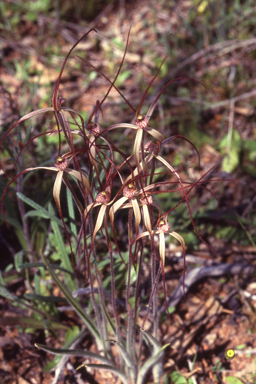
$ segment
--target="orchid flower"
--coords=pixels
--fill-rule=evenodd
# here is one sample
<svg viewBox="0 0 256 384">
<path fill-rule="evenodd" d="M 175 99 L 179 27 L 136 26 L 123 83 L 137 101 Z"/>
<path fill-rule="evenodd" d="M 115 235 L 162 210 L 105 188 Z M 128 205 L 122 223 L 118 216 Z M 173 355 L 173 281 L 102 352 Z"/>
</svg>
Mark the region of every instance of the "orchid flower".
<svg viewBox="0 0 256 384">
<path fill-rule="evenodd" d="M 180 242 L 182 249 L 184 261 L 184 267 L 185 265 L 185 242 L 182 236 L 177 233 L 178 232 L 172 231 L 170 230 L 170 226 L 168 223 L 166 218 L 162 218 L 158 221 L 157 225 L 157 229 L 156 230 L 152 230 L 152 234 L 154 235 L 158 235 L 159 237 L 159 252 L 162 268 L 164 268 L 165 264 L 165 235 L 169 235 L 171 236 Z M 137 237 L 133 240 L 133 244 L 141 238 L 146 236 L 150 236 L 150 231 L 146 231 L 136 236 Z M 184 270 L 185 272 L 185 267 Z"/>
<path fill-rule="evenodd" d="M 63 225 L 70 246 L 74 271 L 76 271 L 72 249 L 71 243 L 65 223 L 61 207 L 60 195 L 62 180 L 70 190 L 80 213 L 83 211 L 82 205 L 75 193 L 67 177 L 68 175 L 72 176 L 80 182 L 81 182 L 84 188 L 84 195 L 92 194 L 91 193 L 89 182 L 87 178 L 80 172 L 76 170 L 72 169 L 68 167 L 70 161 L 73 157 L 73 153 L 68 153 L 62 156 L 58 156 L 55 163 L 53 167 L 47 167 L 41 166 L 28 168 L 21 172 L 17 175 L 8 183 L 3 192 L 1 199 L 1 212 L 4 219 L 5 219 L 4 213 L 3 206 L 4 197 L 8 190 L 11 184 L 20 176 L 25 173 L 41 169 L 52 171 L 57 173 L 53 188 L 53 196 L 59 212 Z"/>
<path fill-rule="evenodd" d="M 185 271 L 186 267 L 185 262 L 186 264 L 185 257 L 185 242 L 182 236 L 176 232 L 170 230 L 170 226 L 165 215 L 164 217 L 159 219 L 157 223 L 157 229 L 152 231 L 151 235 L 150 231 L 146 231 L 140 234 L 133 240 L 133 244 L 143 237 L 150 236 L 152 240 L 152 235 L 156 235 L 160 236 L 159 237 L 159 245 L 160 267 L 156 276 L 154 271 L 154 275 L 155 279 L 154 283 L 152 287 L 151 295 L 148 304 L 148 309 L 146 314 L 143 319 L 142 328 L 143 330 L 146 319 L 148 315 L 151 302 L 153 299 L 155 291 L 157 287 L 161 271 L 162 273 L 163 285 L 164 301 L 167 312 L 169 315 L 166 297 L 165 275 L 164 271 L 165 263 L 165 235 L 170 235 L 171 236 L 180 242 L 182 249 L 183 257 L 184 261 L 183 276 L 183 290 L 185 295 Z M 155 253 L 155 246 L 153 243 L 153 253 L 152 257 L 154 258 L 154 253 L 157 258 L 159 257 Z"/>
</svg>

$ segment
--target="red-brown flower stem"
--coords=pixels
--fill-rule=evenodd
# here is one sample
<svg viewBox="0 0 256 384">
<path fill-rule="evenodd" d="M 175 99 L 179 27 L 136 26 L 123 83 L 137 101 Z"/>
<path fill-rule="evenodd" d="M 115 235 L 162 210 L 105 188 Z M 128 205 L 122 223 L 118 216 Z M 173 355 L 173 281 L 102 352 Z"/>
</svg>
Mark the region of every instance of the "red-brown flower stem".
<svg viewBox="0 0 256 384">
<path fill-rule="evenodd" d="M 115 285 L 114 266 L 113 251 L 111 241 L 109 237 L 108 230 L 108 225 L 107 216 L 105 216 L 104 222 L 105 234 L 108 246 L 108 250 L 110 255 L 110 262 L 111 282 L 111 297 L 113 312 L 115 317 L 116 323 L 116 329 L 117 341 L 120 342 L 121 340 L 120 327 L 118 315 L 116 305 L 116 292 Z"/>
<path fill-rule="evenodd" d="M 153 310 L 153 320 L 154 318 L 153 325 L 153 335 L 158 341 L 158 335 L 159 319 L 157 303 L 158 299 L 157 292 L 157 286 L 156 289 L 155 293 L 152 298 Z M 152 288 L 154 283 L 156 276 L 156 258 L 154 255 L 153 249 L 152 248 L 151 267 L 151 274 Z"/>
<path fill-rule="evenodd" d="M 128 263 L 127 281 L 126 284 L 126 307 L 128 314 L 127 334 L 127 349 L 128 353 L 130 353 L 131 345 L 131 336 L 132 316 L 132 312 L 131 305 L 129 301 L 130 297 L 130 287 L 131 271 L 131 267 L 132 265 L 130 257 L 129 256 Z"/>
<path fill-rule="evenodd" d="M 139 258 L 138 262 L 137 275 L 137 279 L 135 283 L 135 300 L 134 317 L 136 320 L 138 313 L 138 309 L 140 300 L 139 293 L 140 286 L 141 282 L 142 268 L 143 255 L 143 251 L 145 244 L 145 238 L 141 239 L 141 240 L 138 252 Z"/>
<path fill-rule="evenodd" d="M 148 302 L 147 312 L 146 313 L 143 319 L 141 329 L 144 330 L 145 323 L 149 314 L 150 310 L 150 308 L 153 298 L 155 294 L 156 288 L 157 290 L 159 280 L 161 273 L 161 268 L 159 267 L 156 277 L 153 283 L 151 292 L 149 301 Z"/>
</svg>

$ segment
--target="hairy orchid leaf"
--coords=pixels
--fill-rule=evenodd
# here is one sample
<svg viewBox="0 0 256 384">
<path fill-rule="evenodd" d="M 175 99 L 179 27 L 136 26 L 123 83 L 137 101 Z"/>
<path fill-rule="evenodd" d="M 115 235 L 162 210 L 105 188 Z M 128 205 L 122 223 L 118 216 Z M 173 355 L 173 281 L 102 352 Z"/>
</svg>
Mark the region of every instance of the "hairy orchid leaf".
<svg viewBox="0 0 256 384">
<path fill-rule="evenodd" d="M 143 332 L 149 341 L 153 346 L 154 354 L 151 358 L 146 361 L 139 371 L 137 380 L 137 384 L 143 384 L 144 381 L 147 373 L 149 370 L 151 368 L 158 363 L 162 356 L 163 352 L 163 350 L 169 346 L 171 344 L 167 344 L 162 347 L 161 346 L 159 342 L 148 332 L 147 331 L 143 331 Z"/>
<path fill-rule="evenodd" d="M 39 349 L 41 349 L 51 354 L 58 355 L 78 356 L 94 359 L 100 361 L 105 364 L 108 364 L 109 366 L 113 366 L 111 361 L 106 358 L 105 357 L 95 353 L 88 351 L 84 350 L 70 349 L 58 349 L 50 347 L 40 344 L 36 343 L 35 346 Z"/>
<path fill-rule="evenodd" d="M 53 321 L 43 321 L 42 319 L 38 319 L 34 317 L 20 316 L 8 316 L 4 317 L 0 317 L 0 326 L 6 327 L 11 326 L 15 327 L 19 326 L 23 328 L 31 328 L 35 330 L 37 329 L 41 329 L 43 330 L 48 329 L 54 331 L 59 331 L 63 330 L 66 331 L 70 328 L 69 327 L 59 322 Z"/>
<path fill-rule="evenodd" d="M 116 335 L 116 329 L 114 323 L 111 318 L 110 314 L 109 314 L 105 305 L 102 301 L 101 303 L 102 307 L 106 318 L 114 335 Z"/>
<path fill-rule="evenodd" d="M 121 344 L 114 340 L 109 340 L 111 341 L 116 345 L 121 354 L 124 359 L 127 366 L 132 369 L 133 373 L 135 373 L 135 366 L 130 356 L 127 351 Z"/>
</svg>

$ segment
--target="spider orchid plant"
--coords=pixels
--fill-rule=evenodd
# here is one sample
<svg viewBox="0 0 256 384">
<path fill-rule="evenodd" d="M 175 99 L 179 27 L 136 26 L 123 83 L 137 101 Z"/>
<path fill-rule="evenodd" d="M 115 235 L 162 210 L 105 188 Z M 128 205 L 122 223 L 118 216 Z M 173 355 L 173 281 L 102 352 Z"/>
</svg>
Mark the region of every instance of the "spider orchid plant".
<svg viewBox="0 0 256 384">
<path fill-rule="evenodd" d="M 73 294 L 85 289 L 89 292 L 88 307 L 84 309 L 53 270 L 43 251 L 38 252 L 52 279 L 93 336 L 98 349 L 98 354 L 83 350 L 57 349 L 40 345 L 36 346 L 54 354 L 83 356 L 101 362 L 97 364 L 82 364 L 92 368 L 105 369 L 115 373 L 126 384 L 144 384 L 151 367 L 155 383 L 160 383 L 162 378 L 162 361 L 163 351 L 169 344 L 161 346 L 159 340 L 159 323 L 158 296 L 159 280 L 162 275 L 163 285 L 164 301 L 169 318 L 164 270 L 166 258 L 166 243 L 170 236 L 180 243 L 184 259 L 183 280 L 184 285 L 186 245 L 183 237 L 169 226 L 167 218 L 176 207 L 185 202 L 189 211 L 192 224 L 199 239 L 206 244 L 197 231 L 193 218 L 188 197 L 194 187 L 200 187 L 212 193 L 216 197 L 204 184 L 211 169 L 195 182 L 183 181 L 179 172 L 166 159 L 161 151 L 167 144 L 179 138 L 188 142 L 196 152 L 200 163 L 199 153 L 194 145 L 182 135 L 167 137 L 151 126 L 151 118 L 160 97 L 173 82 L 179 80 L 191 80 L 201 85 L 199 81 L 185 77 L 179 77 L 168 82 L 157 95 L 144 116 L 141 112 L 146 97 L 166 58 L 162 62 L 143 94 L 136 110 L 115 84 L 124 62 L 128 47 L 130 32 L 129 30 L 123 57 L 113 81 L 92 64 L 82 59 L 87 64 L 103 76 L 109 82 L 109 88 L 101 101 L 97 101 L 85 123 L 82 115 L 71 108 L 65 106 L 65 99 L 59 96 L 60 81 L 68 59 L 81 40 L 95 29 L 91 29 L 72 46 L 64 60 L 54 89 L 51 107 L 39 109 L 23 116 L 8 129 L 0 141 L 0 149 L 14 128 L 30 118 L 45 113 L 54 113 L 57 129 L 41 133 L 18 145 L 20 151 L 15 154 L 15 166 L 23 167 L 23 163 L 20 159 L 23 152 L 32 141 L 44 135 L 57 133 L 59 137 L 56 160 L 52 166 L 31 166 L 20 172 L 7 183 L 1 198 L 1 211 L 4 219 L 4 198 L 11 184 L 24 174 L 40 170 L 54 172 L 56 176 L 53 185 L 53 196 L 71 252 L 74 272 L 79 271 L 81 275 L 76 274 L 79 288 Z M 103 128 L 100 123 L 100 113 L 112 88 L 118 92 L 135 114 L 131 123 L 119 123 Z M 71 239 L 61 196 L 61 190 L 63 183 L 71 197 L 71 206 L 77 210 L 72 223 L 76 233 L 76 248 L 71 246 Z M 132 145 L 127 145 L 127 152 L 111 139 L 111 131 L 122 128 L 134 130 L 135 135 Z M 164 192 L 179 192 L 181 198 L 176 205 L 162 211 L 161 201 L 153 197 Z M 143 272 L 146 268 L 149 272 L 151 283 L 150 297 L 143 298 L 141 292 L 144 279 Z M 142 347 L 144 343 L 151 346 L 152 353 L 150 359 L 145 359 Z M 123 232 L 118 235 L 118 215 L 122 216 Z M 148 308 L 143 318 L 140 312 L 147 299 Z M 150 330 L 143 329 L 151 314 Z M 63 150 L 61 136 L 64 136 L 68 150 Z M 110 298 L 110 309 L 105 300 L 106 290 Z M 73 136 L 81 139 L 77 150 Z M 155 181 L 157 175 L 162 175 L 165 181 Z M 100 243 L 105 249 L 99 252 L 97 247 Z M 156 172 L 156 167 L 159 163 L 163 170 Z M 74 258 L 74 251 L 81 257 Z M 208 178 L 207 182 L 219 181 Z M 84 280 L 80 281 L 79 276 L 83 276 Z M 125 251 L 121 251 L 120 242 Z M 123 304 L 118 305 L 118 299 Z"/>
</svg>

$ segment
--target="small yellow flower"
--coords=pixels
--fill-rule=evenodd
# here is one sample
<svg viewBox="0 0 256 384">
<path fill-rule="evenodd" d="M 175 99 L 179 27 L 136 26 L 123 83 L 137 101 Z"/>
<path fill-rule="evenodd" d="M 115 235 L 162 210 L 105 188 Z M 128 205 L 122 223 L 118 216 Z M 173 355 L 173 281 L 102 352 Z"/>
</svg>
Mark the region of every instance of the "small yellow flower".
<svg viewBox="0 0 256 384">
<path fill-rule="evenodd" d="M 225 351 L 225 355 L 226 359 L 231 360 L 235 357 L 235 351 L 233 349 L 229 349 Z"/>
</svg>

